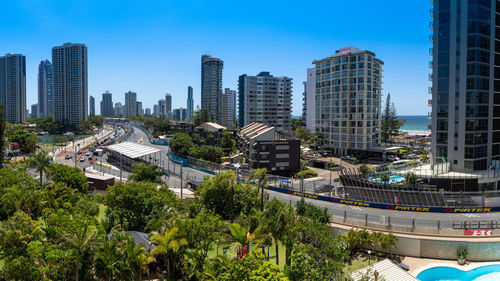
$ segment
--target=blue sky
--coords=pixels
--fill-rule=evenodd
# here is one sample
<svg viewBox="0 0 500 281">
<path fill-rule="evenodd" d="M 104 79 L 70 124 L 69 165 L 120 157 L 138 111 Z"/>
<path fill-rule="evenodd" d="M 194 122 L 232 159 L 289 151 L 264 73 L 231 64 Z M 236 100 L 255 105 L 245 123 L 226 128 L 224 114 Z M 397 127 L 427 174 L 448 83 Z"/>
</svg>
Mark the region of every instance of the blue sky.
<svg viewBox="0 0 500 281">
<path fill-rule="evenodd" d="M 383 95 L 389 92 L 401 115 L 419 115 L 428 113 L 427 100 L 431 97 L 427 93 L 430 56 L 427 52 L 431 46 L 429 39 L 430 4 L 428 0 L 399 1 L 393 0 L 260 1 L 218 1 L 122 0 L 118 1 L 94 0 L 77 1 L 57 0 L 1 0 L 3 13 L 0 19 L 0 53 L 21 53 L 27 57 L 27 106 L 37 102 L 37 71 L 40 60 L 51 59 L 51 47 L 67 42 L 84 43 L 88 46 L 89 95 L 96 97 L 96 109 L 98 113 L 102 93 L 107 90 L 113 93 L 113 102 L 123 102 L 125 91 L 136 91 L 144 108 L 151 107 L 167 92 L 173 94 L 173 108 L 186 107 L 187 85 L 194 88 L 196 106 L 200 100 L 201 54 L 209 54 L 224 59 L 223 86 L 236 89 L 238 76 L 244 73 L 254 75 L 262 71 L 269 71 L 276 76 L 286 76 L 294 78 L 293 115 L 301 114 L 302 83 L 306 77 L 306 70 L 313 60 L 329 56 L 341 47 L 352 46 L 373 51 L 384 63 Z"/>
</svg>

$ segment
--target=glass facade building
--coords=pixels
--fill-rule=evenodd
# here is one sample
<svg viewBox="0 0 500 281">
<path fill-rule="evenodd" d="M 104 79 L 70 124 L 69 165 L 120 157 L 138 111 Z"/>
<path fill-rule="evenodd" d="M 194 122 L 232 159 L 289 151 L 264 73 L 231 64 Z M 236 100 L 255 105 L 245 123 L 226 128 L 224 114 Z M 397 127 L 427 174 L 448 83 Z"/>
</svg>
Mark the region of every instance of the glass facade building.
<svg viewBox="0 0 500 281">
<path fill-rule="evenodd" d="M 500 8 L 500 2 L 493 0 L 435 0 L 431 15 L 433 19 L 430 26 L 433 31 L 432 39 L 433 47 L 430 51 L 433 58 L 431 65 L 433 70 L 432 79 L 432 152 L 434 164 L 448 162 L 454 171 L 473 171 L 500 168 L 500 44 L 496 41 L 500 39 Z"/>
</svg>

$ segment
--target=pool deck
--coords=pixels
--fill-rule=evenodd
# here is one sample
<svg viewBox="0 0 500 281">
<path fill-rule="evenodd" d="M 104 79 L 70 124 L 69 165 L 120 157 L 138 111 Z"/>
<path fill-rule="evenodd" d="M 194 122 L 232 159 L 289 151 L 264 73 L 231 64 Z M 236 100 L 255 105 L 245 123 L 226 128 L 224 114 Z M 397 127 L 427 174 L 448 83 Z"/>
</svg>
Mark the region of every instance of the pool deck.
<svg viewBox="0 0 500 281">
<path fill-rule="evenodd" d="M 417 277 L 421 272 L 430 268 L 437 267 L 450 267 L 462 270 L 463 271 L 467 271 L 472 270 L 479 267 L 490 265 L 496 265 L 500 264 L 500 262 L 470 262 L 463 266 L 458 265 L 457 260 L 446 260 L 428 259 L 420 258 L 406 257 L 402 262 L 410 267 L 409 272 L 412 276 Z"/>
</svg>

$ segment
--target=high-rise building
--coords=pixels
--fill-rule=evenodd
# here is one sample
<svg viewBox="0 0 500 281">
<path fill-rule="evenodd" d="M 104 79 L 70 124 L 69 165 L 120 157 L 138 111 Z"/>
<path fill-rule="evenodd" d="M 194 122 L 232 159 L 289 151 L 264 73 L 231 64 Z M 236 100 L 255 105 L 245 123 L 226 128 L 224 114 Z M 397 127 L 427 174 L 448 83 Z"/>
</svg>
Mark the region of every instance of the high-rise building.
<svg viewBox="0 0 500 281">
<path fill-rule="evenodd" d="M 138 101 L 136 103 L 136 108 L 137 116 L 143 116 L 144 114 L 144 112 L 142 106 L 142 102 Z"/>
<path fill-rule="evenodd" d="M 101 115 L 104 116 L 112 116 L 114 115 L 113 108 L 112 93 L 109 93 L 109 91 L 106 91 L 106 92 L 102 94 L 102 100 L 100 105 Z"/>
<path fill-rule="evenodd" d="M 431 150 L 434 164 L 448 163 L 454 171 L 473 171 L 500 168 L 500 79 L 500 45 L 498 41 L 500 37 L 500 2 L 488 0 L 482 1 L 464 1 L 436 0 L 431 15 L 434 20 L 431 24 L 433 48 L 429 50 L 434 59 L 430 65 L 432 69 L 432 101 L 428 101 L 432 108 L 432 141 Z"/>
<path fill-rule="evenodd" d="M 52 87 L 53 71 L 51 62 L 48 60 L 44 60 L 39 63 L 38 78 L 38 117 L 42 118 L 48 115 L 53 114 L 53 106 Z"/>
<path fill-rule="evenodd" d="M 181 109 L 174 109 L 173 112 L 173 119 L 177 121 L 181 121 Z"/>
<path fill-rule="evenodd" d="M 220 117 L 219 124 L 226 127 L 234 126 L 235 121 L 236 117 L 236 91 L 225 87 L 225 92 L 221 95 L 219 109 L 220 107 Z"/>
<path fill-rule="evenodd" d="M 167 117 L 167 112 L 166 103 L 165 99 L 160 99 L 158 102 L 158 116 L 163 117 Z"/>
<path fill-rule="evenodd" d="M 6 121 L 10 123 L 24 123 L 26 120 L 26 61 L 25 56 L 18 54 L 7 54 L 0 58 L 0 104 L 4 105 Z"/>
<path fill-rule="evenodd" d="M 53 99 L 54 121 L 60 124 L 74 126 L 78 125 L 80 121 L 88 119 L 88 82 L 87 59 L 87 47 L 83 44 L 66 43 L 62 46 L 57 46 L 52 48 L 53 78 Z"/>
<path fill-rule="evenodd" d="M 38 104 L 35 104 L 31 105 L 31 112 L 30 117 L 35 118 L 39 117 L 38 116 L 38 110 L 39 112 Z"/>
<path fill-rule="evenodd" d="M 121 102 L 117 102 L 116 104 L 115 102 L 114 112 L 114 116 L 126 116 L 125 112 L 123 111 L 125 111 L 125 107 L 123 106 Z"/>
<path fill-rule="evenodd" d="M 165 96 L 166 115 L 167 118 L 170 118 L 172 113 L 172 98 L 171 94 L 167 93 Z"/>
<path fill-rule="evenodd" d="M 187 120 L 187 110 L 186 108 L 182 108 L 181 106 L 180 111 L 180 121 L 184 121 Z"/>
<path fill-rule="evenodd" d="M 223 62 L 220 58 L 213 57 L 206 55 L 202 55 L 201 80 L 201 109 L 205 109 L 209 111 L 213 116 L 217 123 L 220 121 L 219 101 L 221 97 L 222 93 L 222 80 Z"/>
<path fill-rule="evenodd" d="M 302 120 L 305 125 L 307 129 L 314 133 L 315 131 L 315 102 L 316 102 L 315 97 L 316 93 L 315 90 L 316 84 L 315 82 L 316 72 L 315 68 L 307 68 L 307 80 L 304 84 L 303 105 L 302 116 Z"/>
<path fill-rule="evenodd" d="M 147 116 L 151 116 L 151 108 L 146 108 L 145 111 L 145 115 Z"/>
<path fill-rule="evenodd" d="M 321 59 L 313 61 L 316 67 L 315 82 L 316 100 L 315 109 L 316 115 L 315 130 L 323 136 L 325 147 L 330 149 L 333 153 L 342 155 L 354 151 L 363 151 L 380 144 L 380 126 L 381 118 L 380 113 L 382 68 L 383 62 L 377 58 L 373 52 L 363 50 L 353 47 L 347 47 L 336 51 L 334 55 Z"/>
<path fill-rule="evenodd" d="M 125 93 L 125 112 L 124 112 L 127 117 L 133 116 L 137 116 L 137 95 L 135 92 L 129 91 Z"/>
<path fill-rule="evenodd" d="M 187 115 L 186 119 L 191 119 L 191 118 L 193 114 L 194 107 L 193 92 L 193 88 L 190 86 L 188 86 L 187 106 Z"/>
<path fill-rule="evenodd" d="M 158 104 L 154 104 L 156 105 L 153 105 L 153 114 L 154 116 L 158 116 L 159 115 L 158 108 Z"/>
<path fill-rule="evenodd" d="M 95 98 L 93 96 L 89 96 L 89 111 L 90 109 L 89 115 L 91 116 L 95 116 Z"/>
<path fill-rule="evenodd" d="M 292 126 L 291 116 L 292 96 L 292 78 L 284 77 L 274 77 L 268 72 L 262 72 L 255 76 L 247 76 L 246 74 L 239 76 L 239 122 L 242 127 L 254 122 L 262 123 L 274 127 L 278 130 L 286 134 L 291 134 Z"/>
</svg>

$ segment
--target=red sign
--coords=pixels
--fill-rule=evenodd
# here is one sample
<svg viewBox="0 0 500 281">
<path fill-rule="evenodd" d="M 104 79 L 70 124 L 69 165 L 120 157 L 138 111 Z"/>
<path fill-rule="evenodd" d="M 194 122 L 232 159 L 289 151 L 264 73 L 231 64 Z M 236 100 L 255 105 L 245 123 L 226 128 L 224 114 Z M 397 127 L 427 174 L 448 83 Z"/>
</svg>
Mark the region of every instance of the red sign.
<svg viewBox="0 0 500 281">
<path fill-rule="evenodd" d="M 464 230 L 464 235 L 469 236 L 492 236 L 492 230 Z"/>
</svg>

